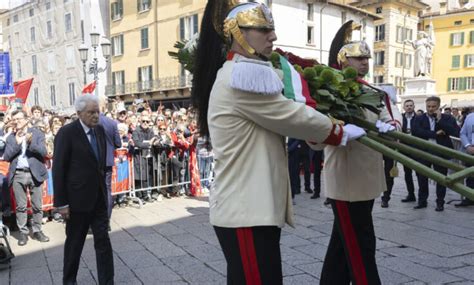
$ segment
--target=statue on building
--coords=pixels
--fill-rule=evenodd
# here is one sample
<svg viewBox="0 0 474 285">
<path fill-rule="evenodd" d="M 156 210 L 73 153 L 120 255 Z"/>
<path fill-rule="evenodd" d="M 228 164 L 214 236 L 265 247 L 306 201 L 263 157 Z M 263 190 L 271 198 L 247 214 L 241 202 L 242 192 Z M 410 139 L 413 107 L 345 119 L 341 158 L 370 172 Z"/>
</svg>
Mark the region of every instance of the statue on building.
<svg viewBox="0 0 474 285">
<path fill-rule="evenodd" d="M 418 34 L 418 39 L 415 41 L 407 40 L 406 42 L 412 45 L 415 50 L 414 61 L 414 76 L 416 77 L 429 75 L 430 73 L 433 50 L 435 43 L 433 37 L 429 36 L 426 32 L 420 31 Z"/>
</svg>

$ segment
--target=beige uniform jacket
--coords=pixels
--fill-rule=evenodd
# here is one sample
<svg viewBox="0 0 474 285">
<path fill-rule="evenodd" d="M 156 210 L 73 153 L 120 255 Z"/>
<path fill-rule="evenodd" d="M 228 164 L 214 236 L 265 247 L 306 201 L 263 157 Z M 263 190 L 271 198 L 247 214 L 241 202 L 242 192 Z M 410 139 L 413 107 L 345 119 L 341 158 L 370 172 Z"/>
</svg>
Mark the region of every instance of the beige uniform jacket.
<svg viewBox="0 0 474 285">
<path fill-rule="evenodd" d="M 327 146 L 325 149 L 324 176 L 325 186 L 324 188 L 326 197 L 338 200 L 353 202 L 358 201 L 366 201 L 371 200 L 379 196 L 382 192 L 386 191 L 386 187 L 382 155 L 357 141 L 349 141 L 346 147 L 339 147 Z M 384 122 L 388 122 L 393 119 L 385 106 L 379 115 L 368 111 L 365 112 L 367 121 L 375 123 L 378 119 Z M 392 113 L 396 121 L 401 122 L 402 118 L 396 106 L 392 105 Z"/>
<path fill-rule="evenodd" d="M 236 61 L 232 60 L 226 62 L 218 72 L 210 97 L 208 113 L 209 130 L 215 156 L 215 179 L 214 186 L 210 193 L 210 221 L 212 225 L 223 227 L 284 226 L 285 221 L 292 225 L 292 210 L 285 136 L 319 142 L 323 142 L 331 132 L 332 126 L 330 119 L 306 105 L 288 100 L 282 95 L 265 95 L 246 92 L 231 88 L 230 83 L 233 67 Z"/>
</svg>

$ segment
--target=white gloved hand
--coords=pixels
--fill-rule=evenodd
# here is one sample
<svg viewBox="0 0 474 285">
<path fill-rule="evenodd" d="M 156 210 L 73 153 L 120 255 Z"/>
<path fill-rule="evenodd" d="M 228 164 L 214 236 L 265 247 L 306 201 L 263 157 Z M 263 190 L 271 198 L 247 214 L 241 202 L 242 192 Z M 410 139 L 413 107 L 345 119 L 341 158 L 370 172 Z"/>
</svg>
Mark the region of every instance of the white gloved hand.
<svg viewBox="0 0 474 285">
<path fill-rule="evenodd" d="M 381 133 L 385 133 L 396 130 L 395 129 L 395 127 L 393 125 L 385 123 L 379 120 L 376 123 L 376 127 L 378 128 L 378 132 Z"/>
<path fill-rule="evenodd" d="M 355 140 L 365 135 L 367 135 L 366 134 L 365 130 L 355 125 L 351 124 L 347 124 L 343 126 L 343 131 L 344 131 L 342 140 L 340 145 L 344 146 L 350 141 Z"/>
</svg>

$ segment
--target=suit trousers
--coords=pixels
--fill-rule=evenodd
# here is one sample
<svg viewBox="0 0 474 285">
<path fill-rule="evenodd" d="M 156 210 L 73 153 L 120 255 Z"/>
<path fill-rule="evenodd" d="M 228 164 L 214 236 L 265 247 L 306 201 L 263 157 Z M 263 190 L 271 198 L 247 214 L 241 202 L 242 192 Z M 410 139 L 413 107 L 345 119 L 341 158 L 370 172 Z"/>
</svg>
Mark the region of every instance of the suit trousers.
<svg viewBox="0 0 474 285">
<path fill-rule="evenodd" d="M 376 248 L 376 241 L 372 217 L 372 211 L 374 200 L 355 202 L 350 202 L 335 200 L 330 200 L 335 218 L 331 236 L 322 270 L 320 284 L 336 284 L 340 285 L 353 283 L 357 285 L 370 284 L 381 284 L 377 268 L 375 256 Z"/>
<path fill-rule="evenodd" d="M 411 196 L 415 197 L 414 188 L 413 175 L 413 170 L 410 168 L 406 166 L 403 166 L 404 172 L 404 176 L 407 189 L 408 195 Z"/>
<path fill-rule="evenodd" d="M 227 285 L 279 285 L 283 284 L 280 246 L 281 229 L 275 226 L 262 226 L 243 228 L 226 228 L 214 226 L 215 231 L 227 262 Z"/>
<path fill-rule="evenodd" d="M 322 164 L 324 160 L 324 152 L 322 151 L 315 151 L 314 154 L 313 158 L 314 168 L 314 193 L 316 194 L 320 194 L 321 188 L 321 180 Z"/>
<path fill-rule="evenodd" d="M 92 212 L 77 212 L 71 211 L 70 215 L 70 219 L 66 221 L 66 239 L 64 249 L 63 284 L 75 284 L 81 256 L 84 244 L 89 227 L 92 229 L 93 234 L 99 284 L 104 285 L 114 284 L 114 274 L 113 255 L 112 248 L 108 232 L 108 221 L 109 223 L 104 195 L 99 194 L 95 208 Z"/>
<path fill-rule="evenodd" d="M 394 183 L 394 177 L 391 177 L 390 172 L 394 165 L 394 160 L 385 156 L 383 156 L 384 166 L 384 172 L 387 190 L 383 193 L 382 200 L 388 202 L 390 199 Z"/>
<path fill-rule="evenodd" d="M 427 177 L 417 173 L 419 189 L 418 196 L 418 204 L 427 204 L 427 199 L 429 195 L 429 186 Z M 442 205 L 445 203 L 446 187 L 438 183 L 436 185 L 436 193 L 437 197 L 436 202 L 438 205 Z M 418 161 L 428 167 L 433 166 L 434 170 L 446 176 L 448 172 L 447 168 L 432 164 L 433 163 L 423 160 Z"/>
<path fill-rule="evenodd" d="M 110 221 L 113 205 L 114 201 L 112 195 L 112 188 L 111 190 L 112 182 L 112 175 L 113 169 L 112 167 L 108 167 L 106 168 L 105 179 L 107 181 L 105 181 L 107 192 L 107 198 L 108 200 L 107 207 L 108 217 Z"/>
<path fill-rule="evenodd" d="M 42 183 L 35 180 L 30 172 L 16 170 L 13 179 L 13 188 L 16 204 L 16 218 L 18 227 L 21 233 L 25 234 L 29 234 L 29 230 L 27 226 L 27 192 L 29 188 L 33 215 L 33 222 L 32 229 L 34 233 L 41 231 L 43 214 L 42 207 Z"/>
</svg>

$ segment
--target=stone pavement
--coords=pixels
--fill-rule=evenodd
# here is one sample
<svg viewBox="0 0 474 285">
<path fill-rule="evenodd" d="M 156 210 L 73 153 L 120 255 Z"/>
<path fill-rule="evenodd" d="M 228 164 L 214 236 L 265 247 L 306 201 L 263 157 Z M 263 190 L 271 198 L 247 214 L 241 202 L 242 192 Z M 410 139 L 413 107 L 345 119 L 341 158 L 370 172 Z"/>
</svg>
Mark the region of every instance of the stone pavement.
<svg viewBox="0 0 474 285">
<path fill-rule="evenodd" d="M 116 284 L 225 284 L 226 264 L 211 226 L 208 222 L 208 198 L 195 199 L 182 197 L 146 205 L 141 209 L 131 207 L 113 210 L 111 238 L 115 256 Z M 374 220 L 376 227 L 378 265 L 383 284 L 474 284 L 474 207 L 458 209 L 451 205 L 446 205 L 446 211 L 439 213 L 434 211 L 434 187 L 431 186 L 429 208 L 415 211 L 412 204 L 403 204 L 399 201 L 406 195 L 402 178 L 397 178 L 389 209 L 381 209 L 378 199 L 374 207 Z M 281 240 L 284 280 L 285 284 L 317 284 L 327 246 L 332 225 L 332 211 L 323 205 L 324 199 L 310 200 L 310 195 L 302 192 L 296 199 L 297 228 L 284 228 Z M 7 268 L 0 269 L 0 284 L 61 284 L 64 234 L 64 225 L 50 221 L 44 227 L 45 233 L 50 236 L 52 242 L 41 244 L 31 239 L 25 247 L 17 247 L 17 232 L 10 239 L 16 257 Z M 78 284 L 96 284 L 96 268 L 92 237 L 88 236 L 84 250 L 78 278 Z M 452 192 L 447 195 L 447 200 L 459 198 Z"/>
</svg>

